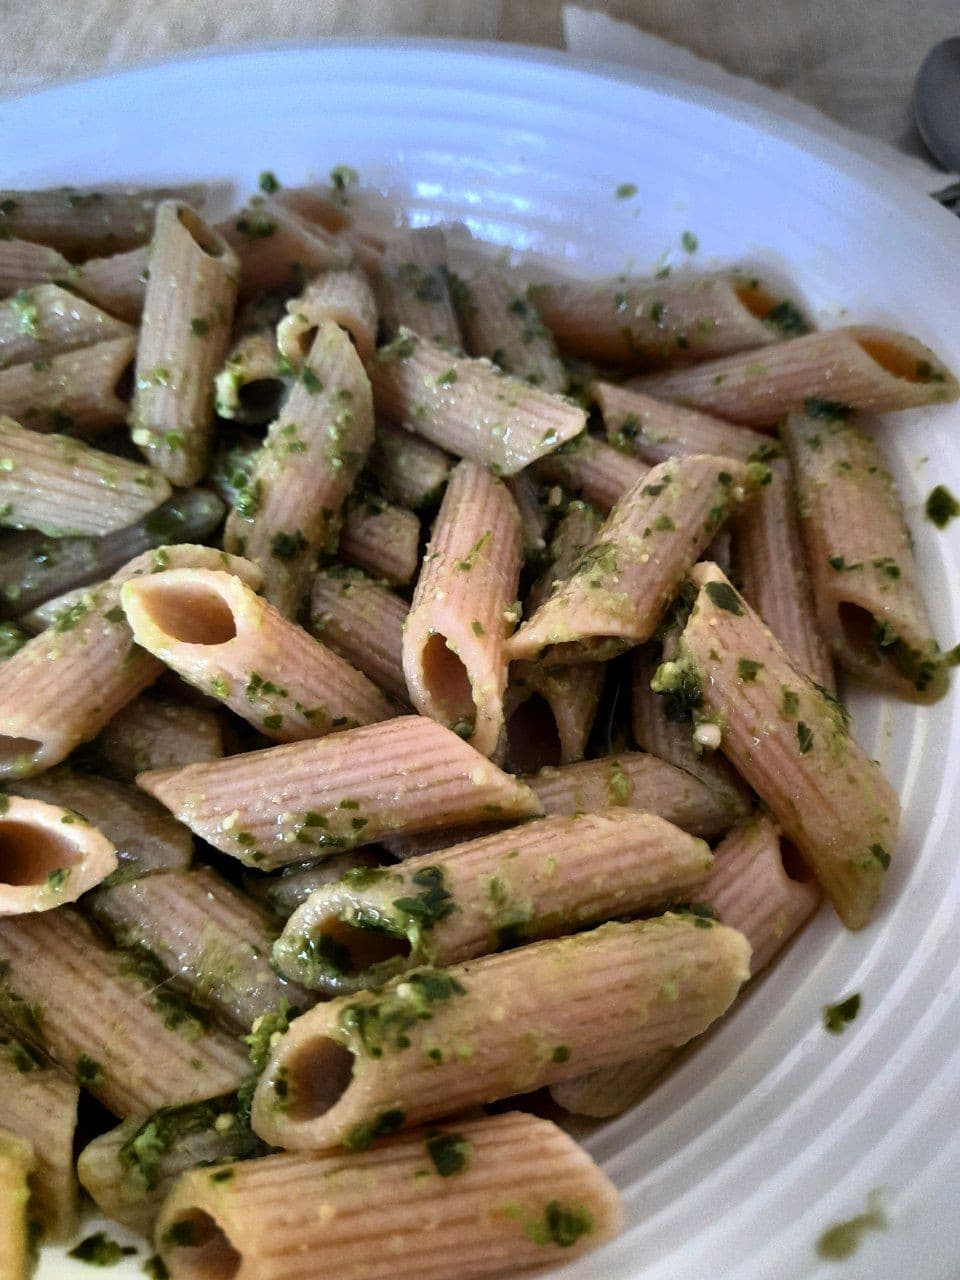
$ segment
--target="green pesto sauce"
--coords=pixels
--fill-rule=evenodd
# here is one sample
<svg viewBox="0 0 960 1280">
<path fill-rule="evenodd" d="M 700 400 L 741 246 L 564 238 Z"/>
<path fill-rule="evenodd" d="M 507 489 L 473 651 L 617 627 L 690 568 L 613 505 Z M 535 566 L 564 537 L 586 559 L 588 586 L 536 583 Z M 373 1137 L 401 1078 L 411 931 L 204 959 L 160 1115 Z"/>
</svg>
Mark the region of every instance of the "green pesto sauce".
<svg viewBox="0 0 960 1280">
<path fill-rule="evenodd" d="M 111 1239 L 103 1232 L 98 1232 L 84 1239 L 70 1251 L 67 1256 L 93 1266 L 102 1267 L 115 1266 L 122 1258 L 137 1254 L 136 1247 L 123 1246 Z"/>
<path fill-rule="evenodd" d="M 848 1220 L 838 1223 L 824 1231 L 818 1239 L 816 1245 L 817 1254 L 826 1261 L 842 1261 L 851 1256 L 857 1250 L 868 1231 L 883 1230 L 887 1226 L 886 1218 L 880 1206 L 879 1192 L 873 1191 L 868 1197 L 868 1207 L 867 1211 Z"/>
<path fill-rule="evenodd" d="M 444 1178 L 454 1176 L 464 1171 L 468 1165 L 473 1145 L 460 1134 L 437 1131 L 429 1131 L 425 1141 L 426 1149 L 437 1173 Z"/>
<path fill-rule="evenodd" d="M 938 528 L 943 529 L 954 518 L 960 515 L 960 505 L 952 493 L 944 485 L 938 485 L 928 495 L 925 505 L 925 514 Z"/>
<path fill-rule="evenodd" d="M 855 993 L 836 1004 L 825 1006 L 823 1010 L 824 1029 L 833 1034 L 842 1034 L 848 1024 L 852 1023 L 858 1015 L 861 1005 L 861 997 L 859 993 Z"/>
</svg>

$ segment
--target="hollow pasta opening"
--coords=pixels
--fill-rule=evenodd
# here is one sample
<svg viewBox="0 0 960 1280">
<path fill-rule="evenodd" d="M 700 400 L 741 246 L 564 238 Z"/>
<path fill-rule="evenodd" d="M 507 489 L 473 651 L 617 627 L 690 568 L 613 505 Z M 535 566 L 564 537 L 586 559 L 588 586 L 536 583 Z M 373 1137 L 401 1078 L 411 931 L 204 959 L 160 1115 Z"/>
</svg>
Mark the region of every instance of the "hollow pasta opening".
<svg viewBox="0 0 960 1280">
<path fill-rule="evenodd" d="M 113 392 L 114 397 L 124 403 L 130 403 L 132 400 L 135 382 L 134 376 L 135 362 L 132 358 L 124 366 L 114 383 Z"/>
<path fill-rule="evenodd" d="M 476 719 L 476 710 L 470 678 L 466 667 L 460 658 L 448 645 L 447 638 L 440 633 L 429 637 L 423 649 L 422 663 L 423 679 L 428 694 L 436 706 L 440 719 L 448 725 L 470 727 L 471 731 Z"/>
<path fill-rule="evenodd" d="M 5 773 L 9 774 L 17 772 L 36 763 L 37 758 L 43 746 L 42 742 L 24 737 L 9 736 L 0 734 L 0 774 Z"/>
<path fill-rule="evenodd" d="M 809 883 L 813 877 L 797 846 L 792 841 L 781 835 L 780 840 L 780 857 L 782 866 L 785 873 L 790 880 L 800 883 Z"/>
<path fill-rule="evenodd" d="M 272 420 L 276 416 L 286 386 L 280 378 L 262 378 L 252 380 L 237 388 L 238 411 L 237 416 L 251 422 L 264 422 Z"/>
<path fill-rule="evenodd" d="M 559 731 L 554 713 L 548 701 L 540 693 L 533 693 L 518 706 L 507 719 L 507 746 L 506 761 L 507 767 L 521 773 L 534 773 L 547 766 L 559 766 L 562 761 L 562 745 Z"/>
<path fill-rule="evenodd" d="M 848 601 L 840 601 L 838 608 L 838 618 L 845 637 L 852 649 L 872 662 L 880 662 L 881 656 L 877 639 L 879 629 L 877 621 L 872 613 L 861 606 Z"/>
<path fill-rule="evenodd" d="M 31 886 L 44 884 L 51 872 L 72 868 L 78 861 L 78 853 L 71 843 L 43 827 L 14 819 L 0 822 L 0 883 L 12 886 Z"/>
<path fill-rule="evenodd" d="M 747 281 L 742 281 L 735 284 L 734 291 L 739 302 L 750 314 L 759 319 L 766 318 L 778 304 L 778 299 L 763 286 L 759 284 L 753 284 Z"/>
<path fill-rule="evenodd" d="M 286 1063 L 285 1082 L 287 1086 L 286 1113 L 295 1122 L 310 1121 L 321 1117 L 340 1101 L 352 1082 L 355 1060 L 350 1051 L 333 1039 L 319 1036 L 304 1042 L 294 1050 Z"/>
<path fill-rule="evenodd" d="M 186 205 L 180 205 L 177 211 L 178 220 L 201 250 L 208 256 L 214 258 L 221 258 L 224 254 L 226 246 L 222 240 L 206 226 L 196 213 Z"/>
<path fill-rule="evenodd" d="M 315 936 L 319 950 L 333 957 L 329 964 L 330 970 L 355 978 L 375 966 L 394 959 L 405 959 L 410 955 L 411 945 L 408 938 L 400 937 L 372 923 L 361 926 L 335 920 L 324 923 L 321 930 Z"/>
<path fill-rule="evenodd" d="M 317 335 L 319 326 L 313 325 L 304 330 L 297 335 L 297 344 L 301 353 L 305 358 L 310 351 Z"/>
<path fill-rule="evenodd" d="M 218 645 L 227 643 L 237 636 L 237 627 L 232 610 L 217 591 L 201 583 L 164 583 L 161 577 L 143 582 L 140 593 L 141 604 L 153 623 L 168 636 L 183 643 L 205 645 Z"/>
<path fill-rule="evenodd" d="M 855 339 L 861 350 L 885 371 L 893 376 L 912 383 L 930 381 L 929 370 L 924 370 L 922 363 L 918 363 L 915 352 L 907 349 L 893 341 L 877 337 L 863 337 Z"/>
<path fill-rule="evenodd" d="M 171 1274 L 179 1280 L 234 1280 L 243 1262 L 242 1254 L 234 1248 L 226 1233 L 210 1214 L 200 1209 L 190 1209 L 178 1214 L 164 1232 L 165 1258 L 171 1268 Z"/>
</svg>

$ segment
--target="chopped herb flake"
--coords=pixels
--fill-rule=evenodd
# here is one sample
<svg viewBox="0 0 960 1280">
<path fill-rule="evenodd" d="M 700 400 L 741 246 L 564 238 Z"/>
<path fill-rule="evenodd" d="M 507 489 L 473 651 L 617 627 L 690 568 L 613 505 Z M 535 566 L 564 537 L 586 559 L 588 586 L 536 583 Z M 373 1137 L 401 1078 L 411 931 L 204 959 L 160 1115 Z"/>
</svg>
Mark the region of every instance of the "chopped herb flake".
<svg viewBox="0 0 960 1280">
<path fill-rule="evenodd" d="M 860 1010 L 861 1004 L 861 997 L 858 992 L 835 1004 L 826 1006 L 823 1010 L 823 1018 L 825 1029 L 832 1034 L 841 1034 L 845 1029 L 847 1025 L 855 1020 Z"/>
</svg>

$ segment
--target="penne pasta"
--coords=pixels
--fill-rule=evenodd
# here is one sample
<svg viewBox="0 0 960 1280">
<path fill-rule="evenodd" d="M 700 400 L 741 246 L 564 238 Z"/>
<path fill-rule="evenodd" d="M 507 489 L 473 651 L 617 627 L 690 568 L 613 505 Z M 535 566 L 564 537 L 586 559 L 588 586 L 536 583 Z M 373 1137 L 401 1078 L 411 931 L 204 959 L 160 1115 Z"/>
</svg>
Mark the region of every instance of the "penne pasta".
<svg viewBox="0 0 960 1280">
<path fill-rule="evenodd" d="M 305 279 L 324 271 L 348 268 L 353 254 L 344 240 L 331 235 L 319 224 L 308 222 L 291 210 L 271 201 L 250 204 L 237 214 L 217 224 L 216 230 L 232 248 L 240 264 L 240 295 L 250 297 L 262 291 L 302 286 Z"/>
<path fill-rule="evenodd" d="M 14 365 L 0 372 L 0 412 L 18 421 L 31 430 L 45 432 L 56 431 L 88 436 L 125 422 L 129 410 L 127 381 L 132 369 L 136 342 L 131 334 L 54 356 L 39 368 L 32 363 Z"/>
<path fill-rule="evenodd" d="M 677 590 L 686 571 L 729 513 L 744 501 L 759 477 L 741 462 L 704 455 L 661 463 L 623 495 L 567 579 L 556 584 L 551 595 L 506 643 L 510 661 L 541 656 L 552 664 L 606 659 L 649 638 Z"/>
<path fill-rule="evenodd" d="M 208 467 L 212 443 L 214 401 L 213 378 L 226 356 L 236 295 L 239 263 L 226 242 L 190 208 L 173 200 L 159 204 L 151 247 L 149 273 L 137 351 L 135 390 L 131 418 L 131 438 L 154 466 L 179 487 L 197 483 Z"/>
<path fill-rule="evenodd" d="M 352 269 L 327 271 L 310 282 L 302 293 L 286 302 L 286 314 L 277 327 L 276 340 L 281 355 L 295 368 L 299 368 L 311 348 L 319 325 L 333 322 L 349 333 L 362 362 L 367 363 L 374 353 L 377 335 L 378 311 L 373 291 L 362 270 Z"/>
<path fill-rule="evenodd" d="M 645 280 L 620 277 L 605 281 L 576 281 L 536 286 L 531 295 L 543 320 L 564 354 L 604 361 L 672 361 L 695 358 L 699 360 L 776 343 L 784 337 L 785 329 L 780 318 L 790 316 L 792 330 L 805 332 L 803 319 L 792 304 L 780 301 L 758 282 L 730 272 L 704 276 L 684 275 Z"/>
<path fill-rule="evenodd" d="M 587 1155 L 553 1123 L 513 1111 L 497 1116 L 459 1120 L 440 1129 L 410 1133 L 361 1154 L 320 1156 L 280 1154 L 238 1165 L 187 1173 L 176 1186 L 161 1211 L 156 1235 L 161 1258 L 174 1280 L 225 1274 L 225 1265 L 237 1280 L 307 1280 L 318 1275 L 350 1275 L 352 1280 L 377 1280 L 388 1272 L 396 1280 L 447 1280 L 454 1272 L 465 1280 L 519 1273 L 569 1262 L 612 1237 L 622 1226 L 623 1214 L 616 1190 Z M 368 1216 L 371 1201 L 378 1205 L 375 1221 Z"/>
<path fill-rule="evenodd" d="M 451 728 L 485 756 L 494 753 L 503 727 L 503 694 L 508 680 L 503 644 L 506 627 L 505 611 L 516 596 L 521 560 L 520 515 L 505 485 L 476 463 L 465 459 L 454 470 L 435 522 L 402 637 L 403 670 L 412 703 L 422 713 Z"/>
<path fill-rule="evenodd" d="M 376 408 L 392 422 L 440 447 L 480 463 L 500 475 L 512 475 L 581 432 L 587 422 L 583 408 L 503 373 L 486 361 L 453 356 L 446 348 L 403 328 L 395 340 L 379 350 L 370 368 Z"/>
<path fill-rule="evenodd" d="M 897 696 L 920 702 L 934 702 L 947 692 L 947 673 L 918 584 L 911 538 L 896 489 L 877 443 L 856 427 L 838 405 L 789 415 L 782 432 L 797 486 L 801 524 L 819 626 L 838 662 L 853 674 Z"/>
<path fill-rule="evenodd" d="M 502 369 L 550 392 L 561 393 L 566 389 L 567 377 L 550 333 L 544 324 L 528 291 L 515 285 L 508 276 L 489 267 L 482 267 L 457 285 L 458 309 L 470 354 L 488 358 Z M 418 332 L 416 325 L 409 326 Z"/>
<path fill-rule="evenodd" d="M 253 1096 L 253 1128 L 266 1141 L 294 1150 L 357 1146 L 386 1109 L 399 1114 L 396 1127 L 429 1121 L 463 1108 L 535 1089 L 645 1051 L 683 1044 L 725 1012 L 748 973 L 749 947 L 743 936 L 719 924 L 705 929 L 682 917 L 669 915 L 630 924 L 609 924 L 580 935 L 538 943 L 448 969 L 412 969 L 380 989 L 330 1001 L 297 1018 L 279 1039 Z"/>
<path fill-rule="evenodd" d="M 85 535 L 102 536 L 134 524 L 171 497 L 170 485 L 146 467 L 110 453 L 91 448 L 70 437 L 27 430 L 9 418 L 0 416 L 0 526 L 37 529 L 50 536 Z"/>
<path fill-rule="evenodd" d="M 130 188 L 119 190 L 88 190 L 70 186 L 41 190 L 0 190 L 0 228 L 9 235 L 40 243 L 69 255 L 86 256 L 99 252 L 117 252 L 147 243 L 151 237 L 155 213 L 162 202 L 172 200 L 202 201 L 207 193 L 203 185 L 191 184 L 186 186 Z"/>
<path fill-rule="evenodd" d="M 120 604 L 120 589 L 129 578 L 171 567 L 208 566 L 227 569 L 255 584 L 260 581 L 257 567 L 211 548 L 181 545 L 157 549 L 131 561 L 106 582 L 86 592 L 0 668 L 0 776 L 27 776 L 58 764 L 78 745 L 95 736 L 117 712 L 157 678 L 163 668 L 159 661 L 135 644 Z"/>
<path fill-rule="evenodd" d="M 584 663 L 568 667 L 521 662 L 513 664 L 504 698 L 504 748 L 507 767 L 522 772 L 533 772 L 543 767 L 569 764 L 584 758 L 605 678 L 605 669 L 602 663 Z"/>
<path fill-rule="evenodd" d="M 348 499 L 344 512 L 336 553 L 340 560 L 396 587 L 408 586 L 416 575 L 419 561 L 421 530 L 420 520 L 414 512 L 386 501 L 370 493 Z"/>
<path fill-rule="evenodd" d="M 770 460 L 771 480 L 732 520 L 733 546 L 733 575 L 747 601 L 769 627 L 795 664 L 816 682 L 832 691 L 835 687 L 832 659 L 819 626 L 790 480 L 790 468 L 781 460 Z"/>
<path fill-rule="evenodd" d="M 416 510 L 438 505 L 454 464 L 454 459 L 442 450 L 422 439 L 387 423 L 378 423 L 368 461 L 371 472 L 384 496 L 390 501 Z"/>
<path fill-rule="evenodd" d="M 129 323 L 138 323 L 143 310 L 149 269 L 149 248 L 145 246 L 127 251 L 85 261 L 82 266 L 73 268 L 67 277 L 56 277 L 71 285 L 80 294 L 112 314 Z"/>
<path fill-rule="evenodd" d="M 286 618 L 233 574 L 214 570 L 181 569 L 128 580 L 121 589 L 120 601 L 136 642 L 171 668 L 184 680 L 221 701 L 268 738 L 282 743 L 320 737 L 335 731 L 390 718 L 395 710 L 386 697 L 362 674 Z"/>
<path fill-rule="evenodd" d="M 624 751 L 616 756 L 554 768 L 546 768 L 524 780 L 536 794 L 546 814 L 571 814 L 594 811 L 617 805 L 651 812 L 695 835 L 708 839 L 723 834 L 737 819 L 749 813 L 750 806 L 736 794 L 731 798 L 721 795 L 687 772 L 649 754 Z"/>
<path fill-rule="evenodd" d="M 333 566 L 319 572 L 314 578 L 310 600 L 309 629 L 326 646 L 365 675 L 388 694 L 403 704 L 409 700 L 402 662 L 403 629 L 409 606 L 400 596 L 356 570 Z"/>
<path fill-rule="evenodd" d="M 281 746 L 179 770 L 140 775 L 138 783 L 211 844 L 248 865 L 265 870 L 311 857 L 321 857 L 377 841 L 384 834 L 432 830 L 492 818 L 518 818 L 538 815 L 541 806 L 526 785 L 508 777 L 458 737 L 426 717 L 406 716 L 318 740 Z M 264 790 L 264 775 L 272 781 Z"/>
<path fill-rule="evenodd" d="M 31 1179 L 31 1215 L 47 1240 L 61 1240 L 73 1234 L 77 1221 L 77 1182 L 74 1170 L 73 1147 L 77 1118 L 79 1086 L 15 1038 L 0 1032 L 0 1128 L 30 1142 L 34 1148 L 35 1162 Z"/>
<path fill-rule="evenodd" d="M 700 364 L 690 369 L 644 377 L 628 385 L 659 399 L 670 400 L 751 426 L 771 425 L 809 400 L 861 410 L 890 411 L 955 400 L 960 396 L 960 385 L 946 366 L 924 345 L 905 334 L 879 327 L 861 325 L 797 337 L 760 353 L 748 352 Z"/>
<path fill-rule="evenodd" d="M 6 301 L 0 303 L 0 369 L 30 361 L 41 363 L 52 356 L 129 334 L 128 326 L 55 284 L 43 284 L 33 288 L 19 291 Z"/>
<path fill-rule="evenodd" d="M 281 359 L 274 332 L 269 329 L 257 329 L 240 336 L 233 344 L 222 367 L 215 377 L 215 408 L 218 416 L 245 424 L 262 424 L 271 422 L 277 417 L 285 394 L 291 384 L 293 370 L 288 370 Z"/>
<path fill-rule="evenodd" d="M 215 711 L 145 694 L 136 698 L 115 715 L 94 741 L 90 749 L 106 773 L 123 781 L 132 782 L 138 773 L 151 769 L 175 768 L 198 762 L 219 759 L 225 754 L 221 719 Z"/>
<path fill-rule="evenodd" d="M 278 873 L 267 875 L 257 872 L 247 872 L 244 878 L 245 891 L 266 907 L 274 917 L 284 921 L 317 889 L 337 881 L 349 870 L 380 866 L 374 852 L 361 849 L 349 853 L 331 857 L 321 862 L 307 862 L 288 866 Z"/>
<path fill-rule="evenodd" d="M 17 795 L 73 811 L 102 833 L 116 850 L 118 869 L 110 878 L 111 883 L 124 878 L 138 877 L 153 872 L 186 868 L 191 860 L 193 844 L 190 832 L 174 820 L 160 805 L 137 789 L 103 778 L 62 767 L 28 779 L 18 779 L 15 784 Z"/>
<path fill-rule="evenodd" d="M 29 1180 L 35 1167 L 34 1149 L 31 1142 L 0 1129 L 0 1274 L 7 1280 L 27 1280 L 31 1269 L 31 1236 L 29 1210 L 30 1193 Z"/>
<path fill-rule="evenodd" d="M 855 930 L 868 923 L 881 893 L 883 876 L 896 844 L 899 808 L 896 796 L 878 768 L 851 738 L 843 706 L 794 667 L 777 641 L 714 565 L 702 564 L 693 567 L 691 577 L 698 589 L 697 602 L 683 632 L 678 658 L 660 668 L 655 686 L 662 690 L 696 687 L 702 709 L 698 714 L 725 754 L 772 812 L 813 872 L 845 925 Z"/>
<path fill-rule="evenodd" d="M 0 917 L 48 911 L 78 898 L 114 872 L 118 865 L 116 849 L 105 836 L 76 813 L 39 800 L 4 794 L 0 798 Z"/>
<path fill-rule="evenodd" d="M 46 283 L 71 284 L 80 271 L 59 253 L 43 245 L 16 238 L 0 236 L 0 297 L 5 297 L 27 288 Z"/>
<path fill-rule="evenodd" d="M 534 464 L 532 469 L 540 479 L 560 484 L 576 496 L 593 505 L 603 514 L 608 514 L 620 499 L 649 473 L 649 467 L 585 432 Z"/>
<path fill-rule="evenodd" d="M 272 932 L 268 916 L 262 908 L 235 889 L 209 866 L 192 869 L 153 874 L 98 890 L 85 901 L 86 908 L 121 947 L 145 947 L 170 976 L 168 985 L 211 1013 L 228 1031 L 246 1032 L 260 1015 L 286 1002 L 301 1011 L 314 1002 L 304 988 L 277 975 L 270 964 Z"/>
<path fill-rule="evenodd" d="M 339 511 L 366 457 L 374 432 L 369 382 L 347 334 L 334 324 L 321 325 L 298 379 L 268 435 L 247 486 L 238 495 L 226 525 L 224 547 L 257 561 L 264 573 L 266 598 L 283 613 L 295 615 L 307 590 L 316 559 L 335 534 Z"/>
<path fill-rule="evenodd" d="M 549 518 L 542 500 L 539 485 L 527 471 L 508 478 L 505 484 L 517 508 L 521 523 L 521 542 L 523 561 L 536 563 L 545 551 Z"/>
<path fill-rule="evenodd" d="M 155 963 L 142 951 L 123 952 L 110 949 L 83 918 L 68 907 L 57 911 L 0 922 L 0 1016 L 33 1046 L 41 1049 L 118 1116 L 143 1115 L 167 1105 L 217 1096 L 237 1088 L 246 1071 L 245 1054 L 232 1037 L 206 1026 L 199 1014 L 167 987 Z"/>
<path fill-rule="evenodd" d="M 462 346 L 460 328 L 450 292 L 445 234 L 440 227 L 428 226 L 400 232 L 387 246 L 381 259 L 379 272 L 375 278 L 379 307 L 387 334 L 392 338 L 402 326 L 442 347 L 458 351 Z"/>
<path fill-rule="evenodd" d="M 616 917 L 623 920 L 695 897 L 713 863 L 707 844 L 653 815 L 620 807 L 580 815 L 550 817 L 403 862 L 402 867 L 349 871 L 340 882 L 317 890 L 290 918 L 273 949 L 274 963 L 287 977 L 328 994 L 345 994 L 372 987 L 421 964 L 448 966 L 534 939 L 558 936 Z"/>
</svg>

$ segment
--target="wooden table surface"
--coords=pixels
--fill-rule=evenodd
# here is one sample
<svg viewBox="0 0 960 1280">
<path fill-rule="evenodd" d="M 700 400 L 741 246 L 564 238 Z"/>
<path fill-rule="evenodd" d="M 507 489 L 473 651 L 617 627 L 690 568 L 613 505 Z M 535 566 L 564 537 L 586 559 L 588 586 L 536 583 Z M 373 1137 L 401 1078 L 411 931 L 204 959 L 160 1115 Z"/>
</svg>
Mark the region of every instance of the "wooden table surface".
<svg viewBox="0 0 960 1280">
<path fill-rule="evenodd" d="M 558 48 L 564 45 L 563 0 L 271 0 L 25 0 L 0 0 L 0 95 L 14 94 L 37 86 L 208 47 L 285 40 L 307 42 L 331 35 L 451 36 L 476 39 L 497 39 Z M 914 150 L 917 145 L 910 120 L 910 88 L 922 56 L 935 41 L 960 32 L 959 0 L 721 0 L 583 0 L 582 7 L 632 21 L 644 30 L 673 41 L 734 71 L 795 95 L 854 128 Z"/>
</svg>

